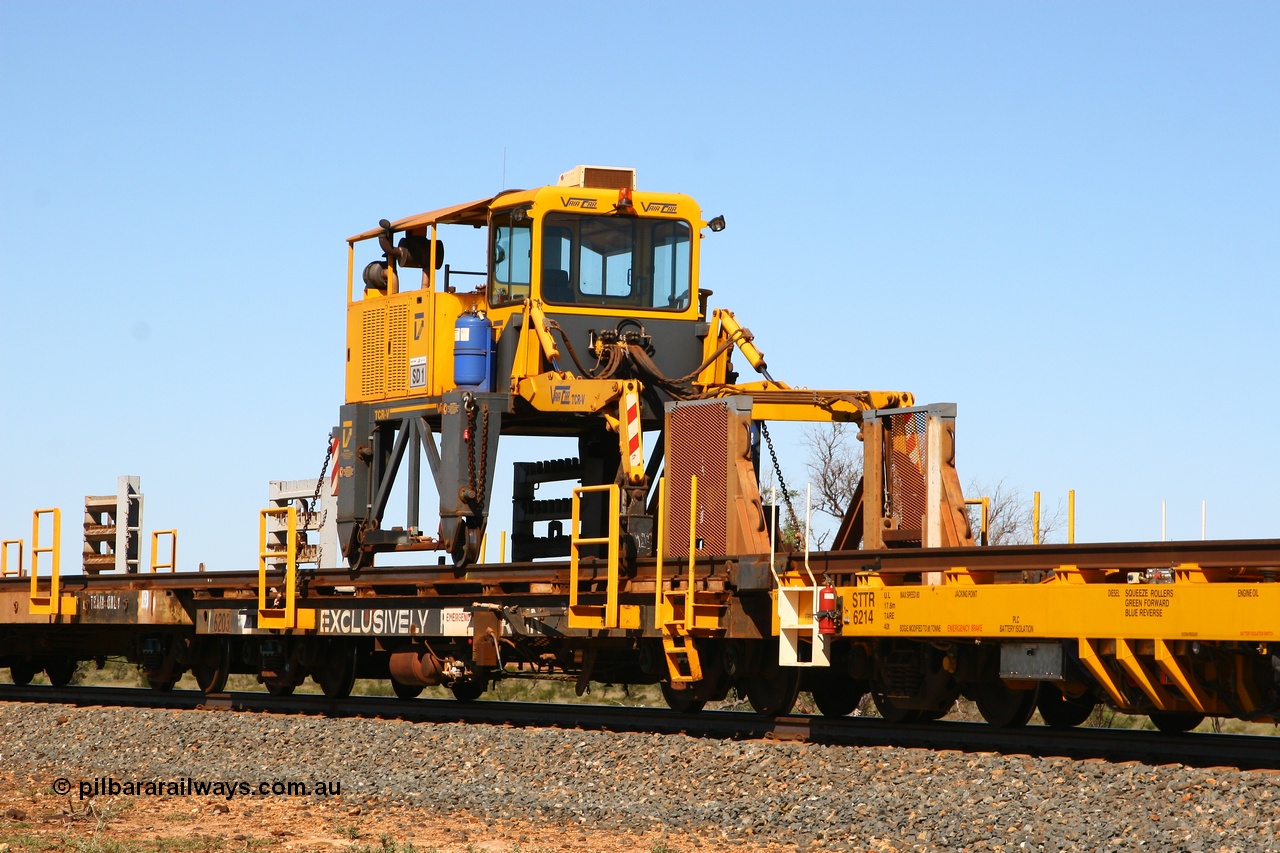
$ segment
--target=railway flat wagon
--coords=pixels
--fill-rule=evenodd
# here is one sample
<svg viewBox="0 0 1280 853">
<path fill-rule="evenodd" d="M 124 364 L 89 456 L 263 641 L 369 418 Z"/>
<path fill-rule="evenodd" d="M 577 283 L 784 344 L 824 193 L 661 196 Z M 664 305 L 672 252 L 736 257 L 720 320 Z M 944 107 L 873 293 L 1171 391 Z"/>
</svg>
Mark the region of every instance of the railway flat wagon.
<svg viewBox="0 0 1280 853">
<path fill-rule="evenodd" d="M 116 497 L 87 500 L 83 574 L 61 572 L 59 510 L 36 511 L 31 542 L 5 539 L 0 586 L 0 664 L 21 685 L 43 670 L 55 685 L 69 682 L 78 662 L 122 655 L 139 665 L 154 688 L 167 691 L 189 670 L 204 691 L 221 692 L 230 673 L 255 673 L 272 693 L 286 694 L 310 676 L 330 698 L 348 694 L 357 677 L 388 679 L 405 700 L 439 684 L 469 702 L 502 678 L 559 678 L 577 683 L 659 684 L 671 708 L 692 712 L 737 690 L 760 715 L 785 714 L 806 689 L 826 716 L 847 716 L 868 693 L 886 719 L 922 721 L 942 717 L 962 695 L 994 726 L 1023 726 L 1035 711 L 1051 726 L 1079 725 L 1099 703 L 1149 717 L 1162 730 L 1188 730 L 1208 715 L 1274 722 L 1280 715 L 1280 541 L 985 546 L 974 534 L 956 467 L 956 406 L 918 403 L 908 391 L 802 389 L 774 379 L 753 336 L 728 309 L 712 308 L 699 276 L 700 240 L 724 228 L 723 216 L 707 220 L 689 196 L 641 191 L 632 170 L 584 166 L 565 173 L 556 185 L 505 193 L 392 221 L 348 238 L 346 398 L 329 441 L 324 472 L 304 500 L 281 497 L 259 513 L 259 566 L 236 572 L 178 572 L 169 564 L 140 566 L 141 502 L 136 479 L 123 478 Z M 813 552 L 775 457 L 770 422 L 846 423 L 863 444 L 864 474 L 828 551 Z M 510 560 L 482 561 L 501 440 L 512 436 L 576 439 L 576 457 L 513 463 Z M 484 254 L 462 270 L 444 262 L 446 237 L 477 230 L 486 235 Z M 539 498 L 541 485 L 568 483 L 568 497 Z M 415 565 L 378 565 L 379 555 L 394 554 Z M 757 376 L 742 382 L 733 359 Z M 761 490 L 771 472 L 781 492 Z"/>
</svg>

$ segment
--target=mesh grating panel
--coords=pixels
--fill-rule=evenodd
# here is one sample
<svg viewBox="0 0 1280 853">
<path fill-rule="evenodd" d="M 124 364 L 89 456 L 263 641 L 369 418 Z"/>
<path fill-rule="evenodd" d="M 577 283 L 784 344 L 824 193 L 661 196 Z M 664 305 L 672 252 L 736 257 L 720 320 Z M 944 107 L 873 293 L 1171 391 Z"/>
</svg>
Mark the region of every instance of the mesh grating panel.
<svg viewBox="0 0 1280 853">
<path fill-rule="evenodd" d="M 611 189 L 633 188 L 634 184 L 634 175 L 632 170 L 626 169 L 616 169 L 591 167 L 584 168 L 583 187 Z"/>
<path fill-rule="evenodd" d="M 922 411 L 891 416 L 890 421 L 887 452 L 889 515 L 897 521 L 900 529 L 923 530 L 927 503 L 926 473 L 927 469 L 926 447 L 927 414 Z"/>
<path fill-rule="evenodd" d="M 407 304 L 391 306 L 388 321 L 388 355 L 386 389 L 388 395 L 404 395 L 408 390 L 407 336 L 408 332 L 409 306 Z"/>
<path fill-rule="evenodd" d="M 364 399 L 385 397 L 386 359 L 385 318 L 385 308 L 365 309 L 362 318 L 361 376 L 361 394 Z"/>
<path fill-rule="evenodd" d="M 680 405 L 669 411 L 668 422 L 666 475 L 667 485 L 666 552 L 671 557 L 687 557 L 689 549 L 690 481 L 695 474 L 698 479 L 698 513 L 697 534 L 704 542 L 699 554 L 723 555 L 727 548 L 728 431 L 729 425 L 728 410 L 722 402 L 704 404 Z"/>
</svg>

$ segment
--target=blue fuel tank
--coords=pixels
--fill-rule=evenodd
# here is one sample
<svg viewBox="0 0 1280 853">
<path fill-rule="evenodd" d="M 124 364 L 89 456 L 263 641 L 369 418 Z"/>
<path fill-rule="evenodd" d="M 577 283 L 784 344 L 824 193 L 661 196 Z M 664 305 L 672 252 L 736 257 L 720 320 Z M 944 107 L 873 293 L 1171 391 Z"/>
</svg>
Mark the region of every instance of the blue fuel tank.
<svg viewBox="0 0 1280 853">
<path fill-rule="evenodd" d="M 455 324 L 454 345 L 454 382 L 460 388 L 483 392 L 490 392 L 490 383 L 493 349 L 492 323 L 483 313 L 473 310 L 459 316 Z"/>
</svg>

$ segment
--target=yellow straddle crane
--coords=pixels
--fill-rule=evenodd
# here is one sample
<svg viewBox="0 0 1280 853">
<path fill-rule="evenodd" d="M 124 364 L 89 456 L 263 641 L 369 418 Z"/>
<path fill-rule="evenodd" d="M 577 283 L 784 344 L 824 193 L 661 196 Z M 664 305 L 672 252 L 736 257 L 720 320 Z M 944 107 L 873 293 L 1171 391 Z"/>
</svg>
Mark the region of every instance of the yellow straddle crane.
<svg viewBox="0 0 1280 853">
<path fill-rule="evenodd" d="M 653 490 L 664 457 L 665 405 L 750 394 L 753 420 L 857 421 L 867 409 L 909 406 L 911 394 L 893 391 L 819 391 L 795 389 L 772 378 L 750 332 L 727 309 L 709 309 L 699 281 L 700 244 L 705 232 L 724 229 L 723 216 L 705 221 L 695 201 L 686 195 L 640 191 L 631 169 L 580 166 L 562 175 L 557 185 L 514 191 L 397 220 L 349 237 L 346 401 L 333 436 L 338 442 L 338 529 L 345 553 L 353 566 L 368 566 L 377 551 L 447 550 L 461 567 L 476 559 L 487 520 L 499 437 L 511 435 L 577 437 L 578 459 L 517 464 L 511 557 L 516 561 L 570 554 L 572 543 L 561 522 L 570 515 L 562 502 L 533 500 L 535 487 L 551 480 L 579 480 L 585 487 L 615 483 L 622 489 L 619 528 L 630 555 L 654 553 Z M 443 234 L 449 230 L 486 230 L 486 257 L 477 270 L 446 265 Z M 605 495 L 586 493 L 580 517 L 586 538 L 603 536 L 611 527 Z M 423 529 L 420 504 L 421 457 L 426 457 L 437 490 L 440 520 L 438 530 Z M 386 511 L 392 488 L 407 457 L 407 505 L 404 524 L 389 525 Z M 762 379 L 739 385 L 730 359 L 736 350 Z M 356 277 L 357 252 L 380 250 Z M 662 432 L 646 461 L 643 432 Z M 536 535 L 534 524 L 548 522 L 547 535 Z M 421 273 L 410 287 L 409 270 Z"/>
</svg>

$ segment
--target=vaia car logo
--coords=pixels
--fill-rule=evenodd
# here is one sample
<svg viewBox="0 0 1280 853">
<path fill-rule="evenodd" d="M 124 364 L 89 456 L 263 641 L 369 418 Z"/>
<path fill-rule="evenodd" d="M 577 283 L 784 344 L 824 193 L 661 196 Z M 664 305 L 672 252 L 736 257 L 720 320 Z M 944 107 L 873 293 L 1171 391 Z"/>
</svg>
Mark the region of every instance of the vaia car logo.
<svg viewBox="0 0 1280 853">
<path fill-rule="evenodd" d="M 642 205 L 643 210 L 648 213 L 677 214 L 677 204 L 673 203 L 649 202 Z"/>
<path fill-rule="evenodd" d="M 565 406 L 576 405 L 583 405 L 585 402 L 585 394 L 579 393 L 574 395 L 570 391 L 570 386 L 553 386 L 552 393 L 552 404 Z"/>
<path fill-rule="evenodd" d="M 597 209 L 597 200 L 592 198 L 576 197 L 561 197 L 562 206 L 566 208 Z"/>
</svg>

